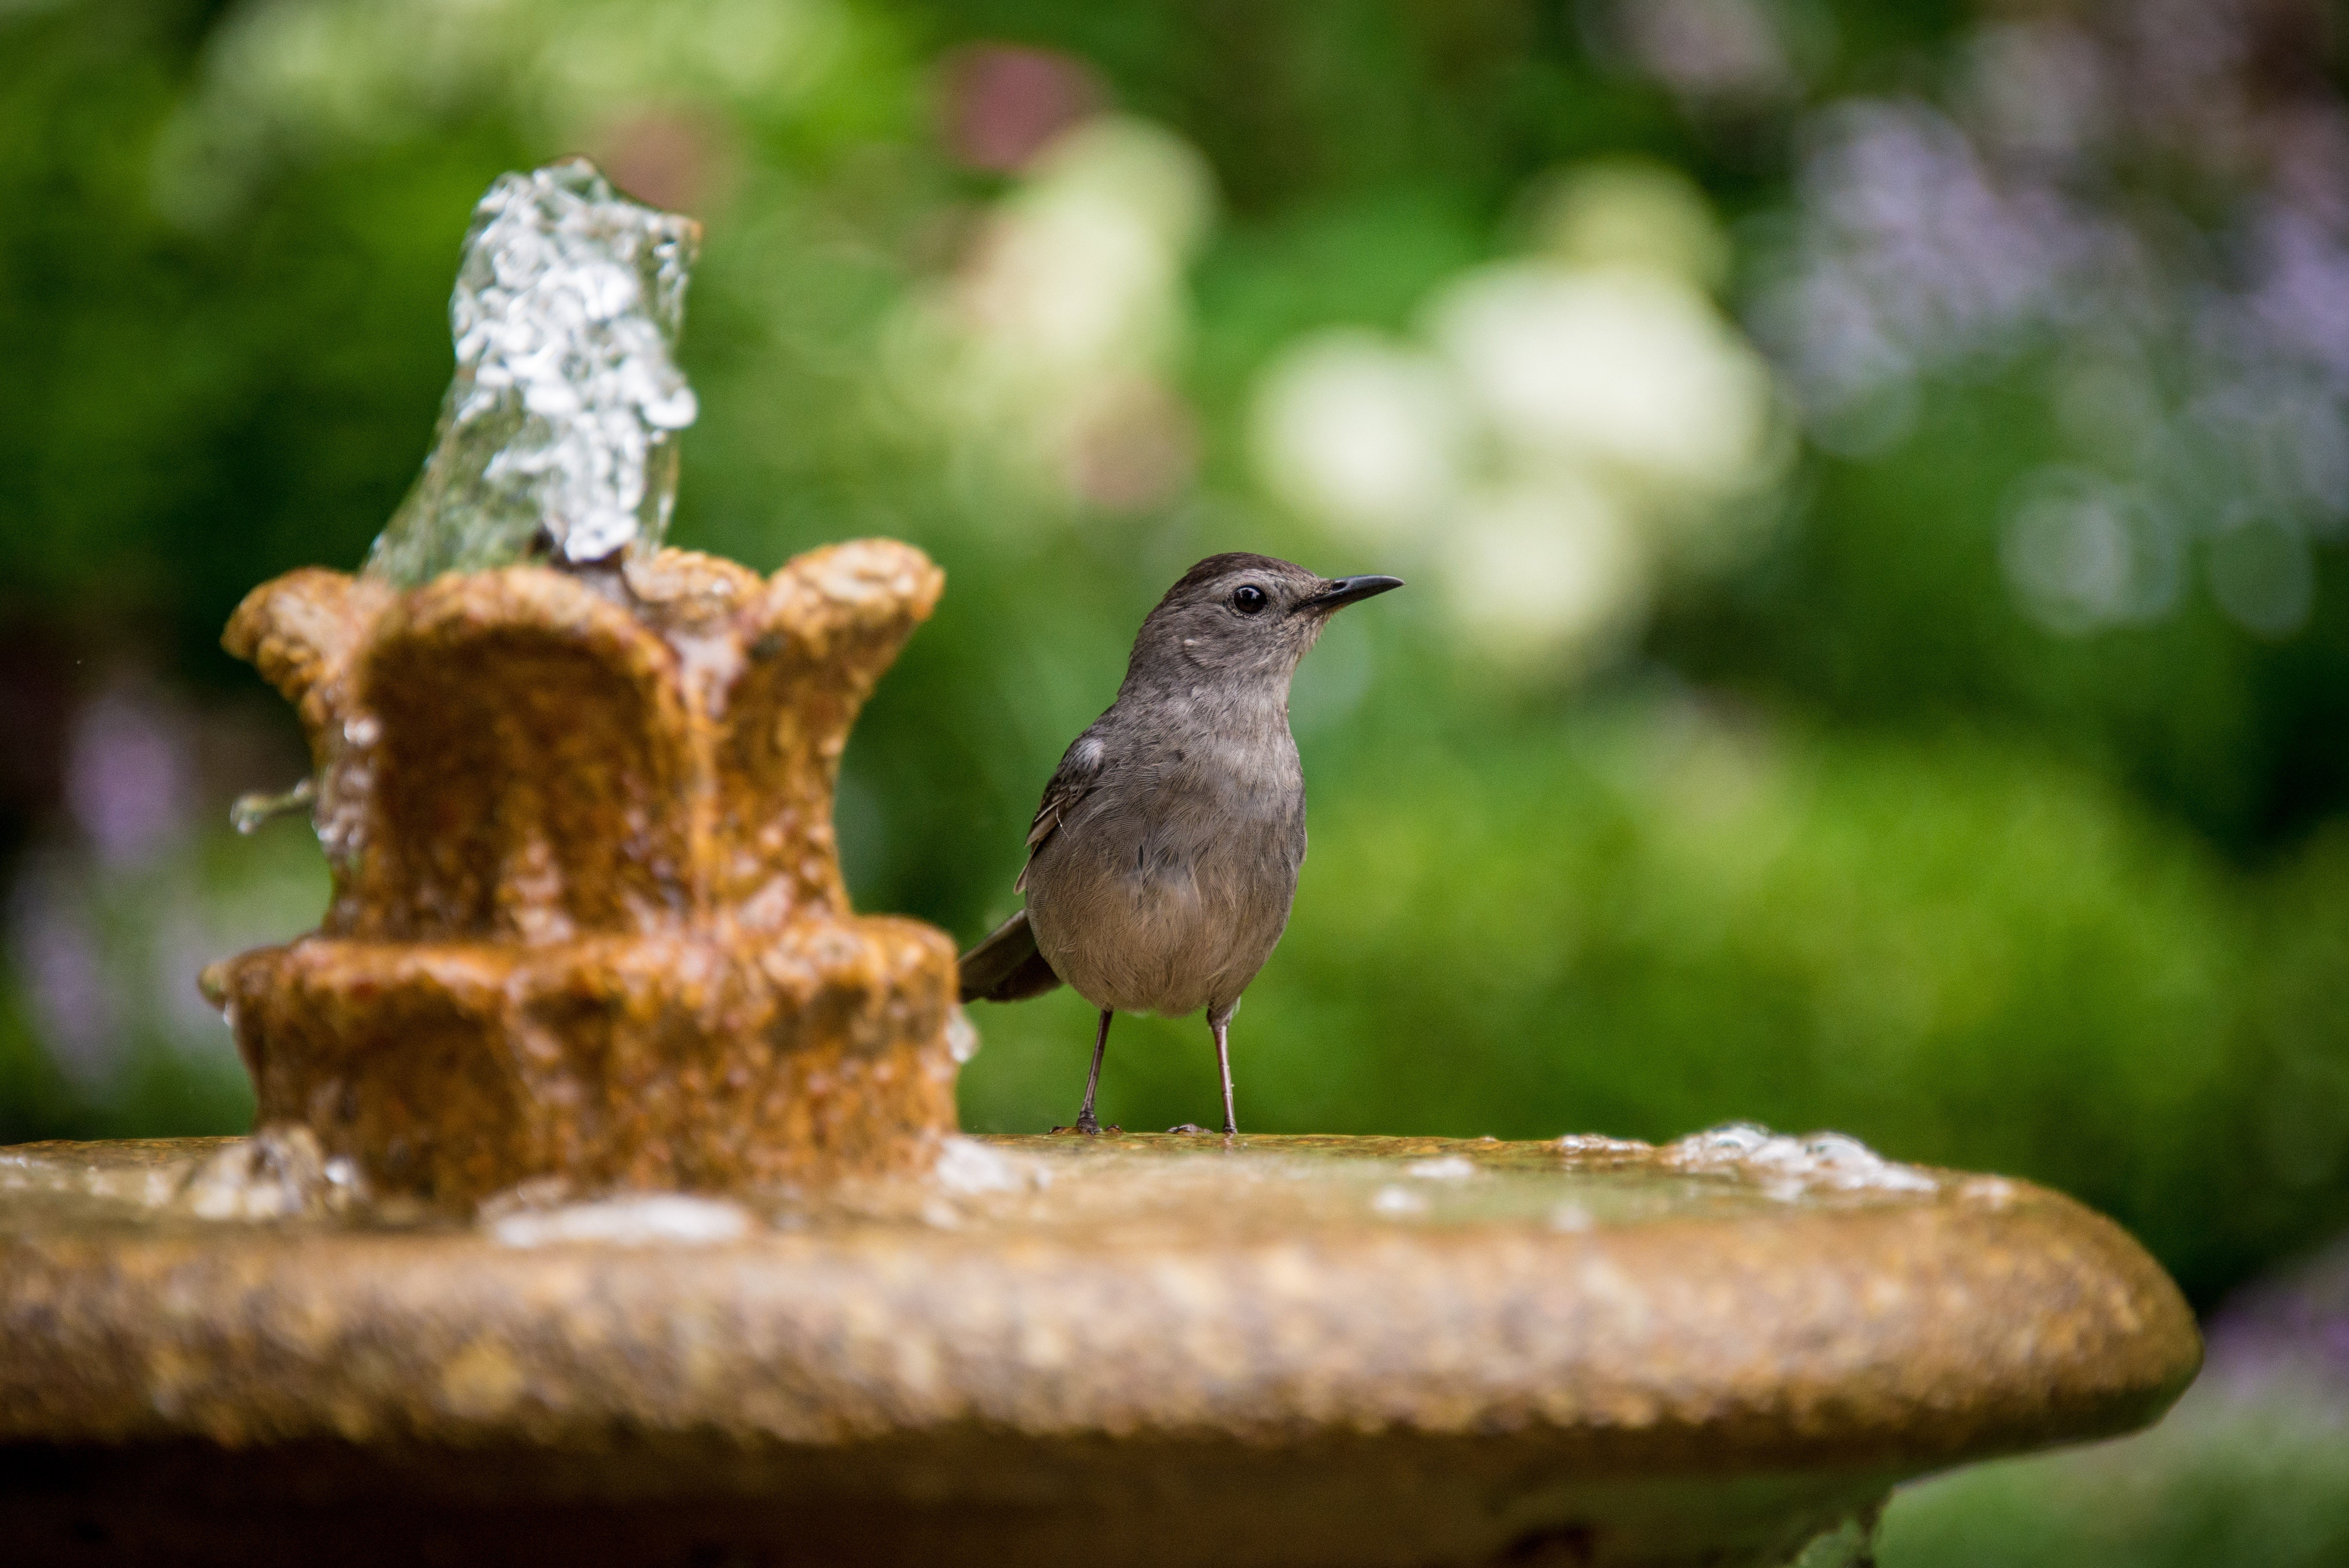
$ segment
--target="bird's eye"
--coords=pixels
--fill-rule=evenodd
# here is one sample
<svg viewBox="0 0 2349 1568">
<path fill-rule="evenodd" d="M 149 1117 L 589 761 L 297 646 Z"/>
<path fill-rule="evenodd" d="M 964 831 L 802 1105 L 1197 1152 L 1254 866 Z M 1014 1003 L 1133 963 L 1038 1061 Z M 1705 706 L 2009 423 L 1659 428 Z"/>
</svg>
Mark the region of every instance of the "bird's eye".
<svg viewBox="0 0 2349 1568">
<path fill-rule="evenodd" d="M 1243 584 L 1233 593 L 1232 601 L 1234 608 L 1243 614 L 1253 615 L 1260 613 L 1268 603 L 1268 597 L 1261 588 L 1252 584 Z"/>
</svg>

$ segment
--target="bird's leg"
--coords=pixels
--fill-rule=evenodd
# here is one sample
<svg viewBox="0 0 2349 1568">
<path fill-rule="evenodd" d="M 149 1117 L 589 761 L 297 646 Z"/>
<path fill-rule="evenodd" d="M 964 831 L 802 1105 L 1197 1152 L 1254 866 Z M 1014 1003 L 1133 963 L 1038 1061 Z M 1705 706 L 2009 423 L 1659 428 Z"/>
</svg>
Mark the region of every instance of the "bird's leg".
<svg viewBox="0 0 2349 1568">
<path fill-rule="evenodd" d="M 1113 1016 L 1113 1009 L 1102 1008 L 1084 1097 L 1075 1128 L 1081 1134 L 1096 1135 L 1102 1131 L 1095 1111 L 1095 1101 L 1099 1079 L 1105 1052 L 1106 1040 Z"/>
<path fill-rule="evenodd" d="M 1226 1016 L 1211 1021 L 1221 1081 L 1224 1108 L 1223 1133 L 1228 1137 L 1237 1133 L 1234 1102 L 1234 1088 L 1228 1056 L 1227 1036 L 1229 1018 Z"/>
</svg>

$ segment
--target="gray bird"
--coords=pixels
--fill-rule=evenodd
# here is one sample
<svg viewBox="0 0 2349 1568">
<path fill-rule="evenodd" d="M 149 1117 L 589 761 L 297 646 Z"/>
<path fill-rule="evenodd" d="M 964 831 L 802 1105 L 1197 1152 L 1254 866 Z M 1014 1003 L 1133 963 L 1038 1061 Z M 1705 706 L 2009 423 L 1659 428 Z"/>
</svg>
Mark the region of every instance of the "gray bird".
<svg viewBox="0 0 2349 1568">
<path fill-rule="evenodd" d="M 1070 746 L 1048 786 L 1027 838 L 1029 859 L 1016 885 L 1027 905 L 960 958 L 961 998 L 1012 1002 L 1068 984 L 1101 1012 L 1077 1131 L 1098 1134 L 1095 1100 L 1110 1025 L 1117 1010 L 1179 1016 L 1205 1008 L 1221 1073 L 1226 1134 L 1237 1131 L 1226 1031 L 1241 996 L 1284 933 L 1307 847 L 1304 782 L 1287 714 L 1292 675 L 1336 609 L 1402 585 L 1393 576 L 1325 579 L 1286 561 L 1229 552 L 1201 561 L 1179 580 L 1143 623 L 1116 702 Z"/>
</svg>

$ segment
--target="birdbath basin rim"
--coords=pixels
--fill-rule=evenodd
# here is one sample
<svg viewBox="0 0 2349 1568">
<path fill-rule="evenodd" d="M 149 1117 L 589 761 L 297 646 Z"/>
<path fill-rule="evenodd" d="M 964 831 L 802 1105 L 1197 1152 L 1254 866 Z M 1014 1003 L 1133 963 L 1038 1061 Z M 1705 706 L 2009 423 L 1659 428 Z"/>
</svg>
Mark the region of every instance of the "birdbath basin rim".
<svg viewBox="0 0 2349 1568">
<path fill-rule="evenodd" d="M 487 1219 L 203 1221 L 189 1212 L 192 1177 L 237 1144 L 43 1145 L 0 1152 L 0 1440 L 119 1454 L 175 1444 L 285 1455 L 373 1496 L 389 1465 L 402 1488 L 443 1498 L 502 1476 L 502 1498 L 628 1491 L 649 1507 L 727 1492 L 742 1504 L 789 1493 L 872 1502 L 864 1545 L 1003 1524 L 1037 1562 L 1076 1557 L 1104 1496 L 1130 1521 L 1219 1495 L 1237 1522 L 1213 1554 L 1226 1562 L 1475 1562 L 1559 1530 L 1582 1562 L 1785 1561 L 1816 1531 L 1908 1476 L 1969 1459 L 2125 1431 L 2155 1418 L 2199 1365 L 2193 1317 L 2160 1268 L 2110 1221 L 2029 1183 L 1893 1166 L 1789 1165 L 1676 1144 L 1155 1135 L 957 1140 L 932 1181 L 878 1185 L 811 1207 L 781 1195 L 494 1209 Z M 1302 1498 L 1333 1511 L 1310 1550 L 1258 1528 Z M 1172 1547 L 1137 1560 L 1194 1561 Z"/>
</svg>

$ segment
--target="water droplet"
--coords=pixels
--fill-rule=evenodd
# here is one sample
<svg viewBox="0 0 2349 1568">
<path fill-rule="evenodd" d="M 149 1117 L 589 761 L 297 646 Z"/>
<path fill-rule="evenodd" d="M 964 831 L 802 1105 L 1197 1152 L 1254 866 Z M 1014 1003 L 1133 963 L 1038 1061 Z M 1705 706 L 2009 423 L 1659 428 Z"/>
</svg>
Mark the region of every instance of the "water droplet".
<svg viewBox="0 0 2349 1568">
<path fill-rule="evenodd" d="M 316 799 L 315 780 L 305 779 L 290 789 L 275 795 L 260 792 L 248 793 L 239 797 L 231 808 L 231 822 L 240 834 L 250 836 L 272 818 L 307 809 Z"/>
<path fill-rule="evenodd" d="M 963 1010 L 957 1006 L 949 1015 L 946 1034 L 946 1039 L 949 1053 L 956 1064 L 967 1063 L 976 1056 L 981 1045 L 979 1033 Z"/>
</svg>

